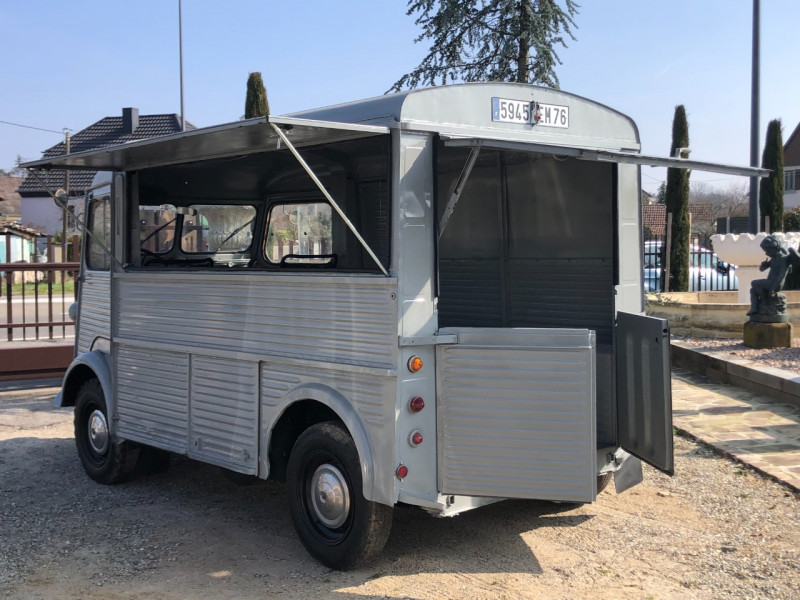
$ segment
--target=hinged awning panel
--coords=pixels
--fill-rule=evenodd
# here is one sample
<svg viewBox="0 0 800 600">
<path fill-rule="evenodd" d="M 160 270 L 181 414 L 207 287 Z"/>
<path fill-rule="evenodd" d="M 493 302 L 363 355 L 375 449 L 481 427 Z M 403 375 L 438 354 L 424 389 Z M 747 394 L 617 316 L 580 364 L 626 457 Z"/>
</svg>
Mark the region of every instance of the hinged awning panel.
<svg viewBox="0 0 800 600">
<path fill-rule="evenodd" d="M 484 138 L 475 138 L 443 134 L 440 135 L 446 146 L 457 147 L 478 147 L 569 156 L 584 160 L 590 160 L 650 166 L 655 167 L 678 168 L 736 175 L 746 177 L 767 177 L 771 171 L 763 168 L 731 165 L 686 159 L 653 156 L 624 151 L 597 150 L 565 146 Z"/>
<path fill-rule="evenodd" d="M 281 148 L 280 138 L 269 124 L 280 126 L 295 147 L 299 147 L 388 134 L 390 128 L 382 126 L 335 122 L 276 116 L 258 118 L 113 146 L 106 148 L 42 159 L 25 163 L 20 166 L 30 169 L 77 169 L 116 171 L 128 171 L 151 167 L 273 150 Z"/>
</svg>

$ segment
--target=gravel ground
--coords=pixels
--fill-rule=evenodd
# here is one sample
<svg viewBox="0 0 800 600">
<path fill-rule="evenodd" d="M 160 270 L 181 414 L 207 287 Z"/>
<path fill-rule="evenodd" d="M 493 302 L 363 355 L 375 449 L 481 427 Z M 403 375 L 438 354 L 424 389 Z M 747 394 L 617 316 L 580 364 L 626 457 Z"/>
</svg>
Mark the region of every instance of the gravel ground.
<svg viewBox="0 0 800 600">
<path fill-rule="evenodd" d="M 686 439 L 676 438 L 676 474 L 673 479 L 646 467 L 644 483 L 620 495 L 607 488 L 591 506 L 557 505 L 539 502 L 506 501 L 448 519 L 436 519 L 416 509 L 400 506 L 395 512 L 392 534 L 376 565 L 343 574 L 321 566 L 307 555 L 290 525 L 283 485 L 268 483 L 244 488 L 233 485 L 216 468 L 175 456 L 171 471 L 116 486 L 99 486 L 84 475 L 75 453 L 70 411 L 53 409 L 49 398 L 0 398 L 0 598 L 38 599 L 141 600 L 256 598 L 462 599 L 467 598 L 628 599 L 796 599 L 800 583 L 800 515 L 797 498 L 785 488 Z"/>
<path fill-rule="evenodd" d="M 734 339 L 692 338 L 673 336 L 674 340 L 685 342 L 699 349 L 725 352 L 739 359 L 753 360 L 761 364 L 782 369 L 800 374 L 800 338 L 793 338 L 793 348 L 754 349 L 747 347 L 740 341 Z"/>
</svg>

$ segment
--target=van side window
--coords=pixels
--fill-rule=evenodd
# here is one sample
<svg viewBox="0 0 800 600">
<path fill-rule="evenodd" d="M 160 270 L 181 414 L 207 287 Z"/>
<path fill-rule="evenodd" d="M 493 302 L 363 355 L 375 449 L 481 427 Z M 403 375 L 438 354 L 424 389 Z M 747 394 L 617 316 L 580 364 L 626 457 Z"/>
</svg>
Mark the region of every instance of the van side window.
<svg viewBox="0 0 800 600">
<path fill-rule="evenodd" d="M 267 223 L 267 233 L 265 243 L 265 256 L 271 263 L 291 265 L 314 266 L 335 266 L 336 256 L 333 252 L 332 208 L 325 202 L 280 203 L 272 206 L 269 212 Z"/>
<path fill-rule="evenodd" d="M 220 205 L 193 205 L 189 207 L 189 214 L 184 216 L 181 231 L 181 250 L 185 253 L 247 252 L 252 244 L 254 223 L 256 216 L 256 209 L 252 206 Z"/>
<path fill-rule="evenodd" d="M 178 214 L 174 205 L 170 204 L 154 205 L 139 205 L 139 227 L 140 247 L 143 251 L 155 254 L 161 254 L 169 252 L 174 246 L 175 231 Z"/>
<path fill-rule="evenodd" d="M 91 236 L 87 236 L 87 249 L 86 256 L 88 268 L 92 270 L 109 270 L 111 261 L 110 255 L 103 247 L 110 249 L 111 245 L 111 230 L 110 197 L 106 195 L 96 199 L 92 199 L 89 204 L 88 213 L 88 226 Z"/>
</svg>

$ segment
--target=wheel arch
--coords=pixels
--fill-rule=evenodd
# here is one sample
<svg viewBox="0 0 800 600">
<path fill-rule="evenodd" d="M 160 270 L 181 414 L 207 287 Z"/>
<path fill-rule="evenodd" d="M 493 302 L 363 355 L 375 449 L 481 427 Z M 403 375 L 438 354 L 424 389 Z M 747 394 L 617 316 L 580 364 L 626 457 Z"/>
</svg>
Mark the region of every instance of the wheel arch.
<svg viewBox="0 0 800 600">
<path fill-rule="evenodd" d="M 275 408 L 276 417 L 267 429 L 265 444 L 268 454 L 270 476 L 280 479 L 285 477 L 285 471 L 289 455 L 293 446 L 300 434 L 313 424 L 330 420 L 337 420 L 343 424 L 354 441 L 358 453 L 363 484 L 363 494 L 366 499 L 392 506 L 395 501 L 387 494 L 381 494 L 375 480 L 374 455 L 371 442 L 362 419 L 353 406 L 340 392 L 328 386 L 320 384 L 311 384 L 298 387 L 290 391 Z"/>
<path fill-rule="evenodd" d="M 75 358 L 69 367 L 64 377 L 61 390 L 56 399 L 56 405 L 60 407 L 67 407 L 74 406 L 78 391 L 86 381 L 95 378 L 99 381 L 104 395 L 107 409 L 113 415 L 113 401 L 111 371 L 109 363 L 111 358 L 107 353 L 99 351 L 91 351 L 82 354 Z"/>
</svg>

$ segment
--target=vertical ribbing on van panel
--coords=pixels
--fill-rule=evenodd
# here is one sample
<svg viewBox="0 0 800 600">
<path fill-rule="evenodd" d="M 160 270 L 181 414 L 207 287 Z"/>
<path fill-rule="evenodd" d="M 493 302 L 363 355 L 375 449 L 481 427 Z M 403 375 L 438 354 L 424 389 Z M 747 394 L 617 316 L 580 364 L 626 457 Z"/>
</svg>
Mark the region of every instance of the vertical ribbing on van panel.
<svg viewBox="0 0 800 600">
<path fill-rule="evenodd" d="M 192 360 L 190 433 L 189 456 L 242 472 L 256 475 L 258 452 L 258 363 L 200 356 L 194 356 Z"/>
<path fill-rule="evenodd" d="M 81 284 L 80 299 L 80 317 L 78 337 L 78 354 L 90 350 L 93 340 L 97 337 L 110 338 L 110 272 L 99 272 L 87 271 Z"/>
<path fill-rule="evenodd" d="M 137 348 L 120 345 L 117 355 L 117 412 L 119 417 L 117 433 L 124 438 L 150 444 L 179 453 L 186 453 L 188 433 L 189 354 L 149 350 L 144 352 Z"/>
</svg>

